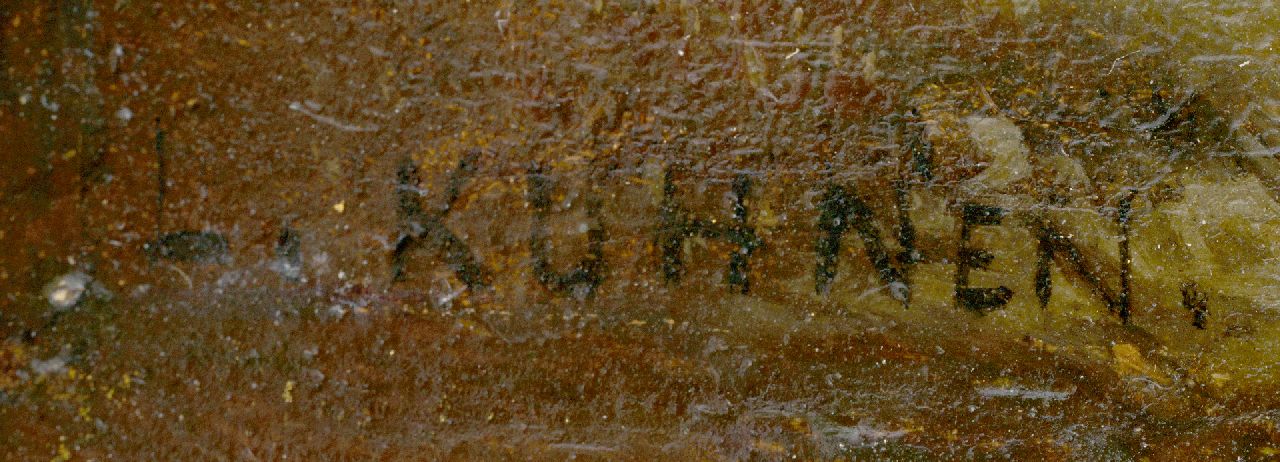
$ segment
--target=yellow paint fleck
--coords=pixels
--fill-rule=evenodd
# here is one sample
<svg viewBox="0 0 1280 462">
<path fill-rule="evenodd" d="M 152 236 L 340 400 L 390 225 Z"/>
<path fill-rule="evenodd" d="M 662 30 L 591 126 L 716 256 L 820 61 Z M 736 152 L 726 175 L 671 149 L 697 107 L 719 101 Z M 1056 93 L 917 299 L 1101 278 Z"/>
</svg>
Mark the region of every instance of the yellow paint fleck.
<svg viewBox="0 0 1280 462">
<path fill-rule="evenodd" d="M 62 462 L 67 461 L 71 459 L 71 454 L 65 443 L 59 443 L 56 456 L 51 461 Z"/>
<path fill-rule="evenodd" d="M 470 319 L 462 319 L 460 322 L 461 326 L 476 335 L 483 337 L 491 337 L 494 335 L 486 327 Z"/>
<path fill-rule="evenodd" d="M 805 419 L 798 417 L 793 417 L 787 422 L 791 430 L 797 433 L 807 435 L 811 434 L 811 429 L 809 423 Z"/>
<path fill-rule="evenodd" d="M 292 392 L 295 386 L 295 382 L 291 380 L 286 382 L 282 395 L 282 399 L 287 403 L 292 403 L 293 399 Z"/>
<path fill-rule="evenodd" d="M 333 209 L 337 212 L 339 213 L 343 213 L 345 209 L 345 201 L 341 201 L 333 205 Z"/>
<path fill-rule="evenodd" d="M 760 451 L 779 455 L 787 453 L 787 449 L 777 442 L 760 439 L 753 443 L 754 448 Z"/>
<path fill-rule="evenodd" d="M 1168 375 L 1156 367 L 1147 362 L 1133 344 L 1122 343 L 1113 346 L 1112 351 L 1114 358 L 1113 369 L 1122 376 L 1145 376 L 1162 385 L 1168 385 L 1172 382 Z"/>
</svg>

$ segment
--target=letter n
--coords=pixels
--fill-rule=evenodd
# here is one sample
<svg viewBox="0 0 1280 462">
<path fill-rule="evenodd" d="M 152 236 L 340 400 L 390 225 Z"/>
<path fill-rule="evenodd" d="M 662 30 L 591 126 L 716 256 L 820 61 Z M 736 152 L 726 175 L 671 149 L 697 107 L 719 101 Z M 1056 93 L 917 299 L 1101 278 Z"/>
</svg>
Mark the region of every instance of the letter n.
<svg viewBox="0 0 1280 462">
<path fill-rule="evenodd" d="M 818 205 L 820 211 L 818 227 L 823 233 L 816 244 L 817 264 L 815 269 L 816 293 L 827 294 L 837 271 L 842 238 L 850 228 L 855 229 L 862 240 L 866 252 L 882 282 L 888 286 L 892 295 L 906 306 L 909 301 L 910 289 L 903 272 L 893 266 L 889 255 L 873 222 L 873 213 L 869 206 L 848 188 L 840 185 L 829 185 Z"/>
</svg>

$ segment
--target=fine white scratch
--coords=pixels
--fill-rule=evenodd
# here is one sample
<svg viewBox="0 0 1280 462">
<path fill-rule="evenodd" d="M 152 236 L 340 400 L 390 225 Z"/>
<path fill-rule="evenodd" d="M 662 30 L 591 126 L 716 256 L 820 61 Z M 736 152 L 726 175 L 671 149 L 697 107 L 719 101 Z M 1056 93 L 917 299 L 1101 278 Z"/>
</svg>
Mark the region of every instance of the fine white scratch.
<svg viewBox="0 0 1280 462">
<path fill-rule="evenodd" d="M 288 106 L 289 109 L 303 114 L 318 122 L 328 125 L 343 131 L 352 132 L 373 132 L 379 130 L 379 126 L 375 124 L 367 125 L 357 125 L 341 122 L 331 117 L 313 112 L 298 102 L 290 102 Z"/>
<path fill-rule="evenodd" d="M 188 289 L 194 289 L 193 281 L 189 275 L 185 272 L 176 266 L 171 263 L 167 265 L 168 267 L 179 274 L 187 284 Z"/>
</svg>

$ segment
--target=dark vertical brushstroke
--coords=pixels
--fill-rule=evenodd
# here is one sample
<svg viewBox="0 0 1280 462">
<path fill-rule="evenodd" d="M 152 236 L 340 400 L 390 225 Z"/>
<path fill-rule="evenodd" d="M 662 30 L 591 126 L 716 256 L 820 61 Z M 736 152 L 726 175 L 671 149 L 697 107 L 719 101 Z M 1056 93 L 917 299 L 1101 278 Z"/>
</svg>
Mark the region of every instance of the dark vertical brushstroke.
<svg viewBox="0 0 1280 462">
<path fill-rule="evenodd" d="M 684 241 L 689 237 L 698 236 L 709 239 L 721 239 L 737 246 L 737 250 L 731 254 L 726 281 L 730 286 L 738 288 L 741 293 L 748 293 L 750 289 L 749 269 L 750 257 L 762 244 L 753 227 L 748 224 L 748 198 L 751 192 L 751 181 L 749 176 L 740 173 L 734 177 L 732 188 L 734 200 L 731 223 L 721 223 L 693 217 L 675 200 L 676 190 L 672 171 L 669 167 L 664 173 L 663 192 L 660 209 L 659 224 L 656 235 L 657 245 L 660 251 L 661 271 L 665 280 L 672 283 L 680 281 L 684 271 L 682 248 Z"/>
<path fill-rule="evenodd" d="M 1183 307 L 1192 312 L 1193 319 L 1191 324 L 1198 329 L 1205 330 L 1207 326 L 1209 311 L 1207 295 L 1199 290 L 1196 282 L 1186 282 L 1181 285 L 1181 290 Z"/>
<path fill-rule="evenodd" d="M 898 242 L 903 249 L 897 260 L 903 267 L 904 272 L 913 264 L 920 262 L 923 258 L 916 246 L 916 232 L 910 216 L 910 183 L 907 179 L 894 182 L 895 201 L 898 221 Z"/>
<path fill-rule="evenodd" d="M 106 123 L 103 114 L 103 100 L 95 82 L 95 70 L 94 61 L 99 54 L 95 49 L 90 0 L 66 0 L 55 2 L 59 8 L 53 9 L 59 17 L 63 59 L 69 56 L 76 62 L 69 75 L 63 75 L 64 87 L 71 86 L 75 88 L 75 92 L 66 95 L 63 107 L 70 122 L 76 124 L 78 139 L 76 143 L 80 192 L 82 198 L 88 193 L 92 185 L 105 176 L 105 165 L 102 139 Z"/>
<path fill-rule="evenodd" d="M 286 223 L 279 233 L 274 251 L 276 259 L 278 272 L 287 280 L 294 281 L 301 279 L 302 258 L 301 249 L 301 239 L 297 232 Z"/>
<path fill-rule="evenodd" d="M 1037 237 L 1037 256 L 1034 279 L 1035 290 L 1041 309 L 1046 309 L 1052 293 L 1051 265 L 1054 254 L 1054 245 L 1049 237 L 1050 229 L 1042 223 L 1034 230 Z"/>
<path fill-rule="evenodd" d="M 920 177 L 927 182 L 932 182 L 934 178 L 934 168 L 932 160 L 933 148 L 925 133 L 924 123 L 919 120 L 918 111 L 914 108 L 909 112 L 907 120 L 903 125 L 905 129 L 905 139 L 911 164 L 910 172 Z"/>
<path fill-rule="evenodd" d="M 4 3 L 0 3 L 0 104 L 9 103 L 13 103 L 15 98 L 16 90 L 9 71 L 8 45 L 8 41 L 9 34 L 7 29 L 10 23 L 10 18 L 12 14 L 10 10 L 11 5 Z"/>
<path fill-rule="evenodd" d="M 761 244 L 753 229 L 748 224 L 748 214 L 747 201 L 751 191 L 751 178 L 744 174 L 739 174 L 734 179 L 732 188 L 735 199 L 733 210 L 733 223 L 726 234 L 740 246 L 740 250 L 732 254 L 730 258 L 729 284 L 740 286 L 743 294 L 747 293 L 750 287 L 748 276 L 749 272 L 749 256 Z"/>
<path fill-rule="evenodd" d="M 661 270 L 664 280 L 671 282 L 679 281 L 683 272 L 683 264 L 680 254 L 686 231 L 685 217 L 683 211 L 675 201 L 674 197 L 676 192 L 671 170 L 669 168 L 664 172 L 662 188 L 662 196 L 659 211 L 659 225 L 656 236 L 661 262 Z"/>
<path fill-rule="evenodd" d="M 1130 190 L 1120 201 L 1117 219 L 1119 223 L 1121 234 L 1119 245 L 1120 269 L 1120 283 L 1121 287 L 1118 299 L 1118 310 L 1122 323 L 1128 324 L 1131 316 L 1131 290 L 1132 286 L 1131 275 L 1132 258 L 1130 248 L 1132 203 L 1137 194 L 1137 190 Z"/>
<path fill-rule="evenodd" d="M 164 219 L 165 213 L 165 199 L 167 186 L 166 141 L 167 133 L 162 129 L 157 127 L 155 134 L 156 172 L 156 183 L 157 187 L 156 198 L 156 211 L 155 224 L 156 228 L 155 232 L 157 241 L 164 235 L 165 223 Z M 155 121 L 159 125 L 159 118 Z"/>
<path fill-rule="evenodd" d="M 850 202 L 850 197 L 842 186 L 834 185 L 828 185 L 824 194 L 818 204 L 819 215 L 818 228 L 824 233 L 818 239 L 815 246 L 817 261 L 815 269 L 815 292 L 819 294 L 829 294 L 830 285 L 838 271 L 838 257 L 840 253 L 842 237 L 849 227 L 852 204 Z"/>
</svg>

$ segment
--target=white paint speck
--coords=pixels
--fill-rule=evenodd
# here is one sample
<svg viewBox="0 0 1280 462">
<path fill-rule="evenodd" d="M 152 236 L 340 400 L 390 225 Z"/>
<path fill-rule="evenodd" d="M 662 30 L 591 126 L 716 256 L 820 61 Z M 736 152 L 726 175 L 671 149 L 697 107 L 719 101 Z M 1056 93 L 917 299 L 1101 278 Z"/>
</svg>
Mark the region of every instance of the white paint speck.
<svg viewBox="0 0 1280 462">
<path fill-rule="evenodd" d="M 79 271 L 73 271 L 57 278 L 46 285 L 43 292 L 50 305 L 57 311 L 69 309 L 78 303 L 89 286 L 91 279 L 88 275 Z"/>
</svg>

